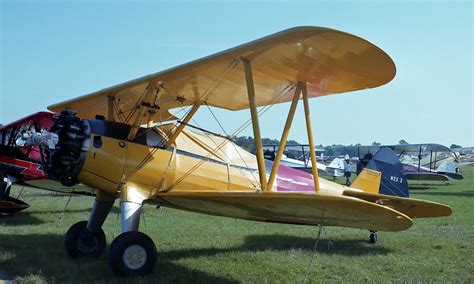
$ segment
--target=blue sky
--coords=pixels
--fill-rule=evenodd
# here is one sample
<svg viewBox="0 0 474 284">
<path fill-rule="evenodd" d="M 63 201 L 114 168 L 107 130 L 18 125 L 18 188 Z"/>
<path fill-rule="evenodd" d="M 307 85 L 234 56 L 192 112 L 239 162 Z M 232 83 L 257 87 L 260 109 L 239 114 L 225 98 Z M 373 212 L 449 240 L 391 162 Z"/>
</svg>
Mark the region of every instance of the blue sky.
<svg viewBox="0 0 474 284">
<path fill-rule="evenodd" d="M 310 100 L 316 144 L 368 144 L 374 141 L 385 143 L 397 143 L 401 138 L 413 143 L 435 142 L 450 145 L 454 143 L 466 146 L 474 144 L 473 129 L 473 1 L 244 1 L 127 1 L 15 1 L 1 0 L 1 68 L 0 123 L 6 123 L 36 111 L 45 110 L 47 105 L 85 94 L 174 66 L 295 26 L 307 25 L 328 27 L 355 34 L 374 43 L 386 51 L 396 63 L 397 75 L 391 83 L 375 89 Z M 279 139 L 289 104 L 273 106 L 261 119 L 262 136 Z M 217 110 L 216 113 L 230 134 L 249 117 L 248 111 L 232 112 Z M 307 142 L 301 103 L 289 139 Z M 205 108 L 195 117 L 198 123 L 213 130 L 220 129 Z M 251 135 L 251 127 L 241 134 Z"/>
</svg>

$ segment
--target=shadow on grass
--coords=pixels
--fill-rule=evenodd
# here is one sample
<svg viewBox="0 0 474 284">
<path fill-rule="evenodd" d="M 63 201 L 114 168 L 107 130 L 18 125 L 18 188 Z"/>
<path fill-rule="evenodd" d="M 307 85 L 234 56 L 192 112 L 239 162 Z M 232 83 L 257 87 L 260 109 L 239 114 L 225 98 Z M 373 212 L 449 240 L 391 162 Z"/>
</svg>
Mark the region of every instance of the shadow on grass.
<svg viewBox="0 0 474 284">
<path fill-rule="evenodd" d="M 312 238 L 306 238 L 282 235 L 257 235 L 246 237 L 244 244 L 238 247 L 221 248 L 188 249 L 169 251 L 165 251 L 160 253 L 162 259 L 172 261 L 183 258 L 192 257 L 211 256 L 224 253 L 235 252 L 250 252 L 266 250 L 281 251 L 285 251 L 293 249 L 300 249 L 306 251 L 313 251 L 316 239 Z M 392 251 L 383 247 L 370 245 L 366 242 L 359 239 L 355 240 L 340 240 L 331 242 L 332 246 L 328 249 L 329 240 L 321 238 L 318 244 L 317 253 L 334 254 L 350 256 L 371 255 L 385 255 Z"/>
<path fill-rule="evenodd" d="M 5 273 L 14 278 L 23 277 L 34 274 L 39 275 L 43 278 L 53 282 L 60 282 L 71 281 L 78 282 L 105 281 L 129 283 L 125 278 L 116 277 L 109 271 L 105 254 L 97 259 L 90 258 L 73 260 L 67 257 L 63 250 L 64 237 L 61 235 L 40 235 L 36 234 L 24 235 L 6 235 L 0 235 L 0 266 Z M 204 272 L 188 268 L 184 266 L 172 263 L 170 258 L 164 258 L 159 252 L 159 260 L 153 274 L 145 277 L 136 279 L 139 282 L 184 282 L 205 283 L 237 283 L 237 281 L 208 274 Z M 40 258 L 37 253 L 41 254 Z"/>
<path fill-rule="evenodd" d="M 450 183 L 440 182 L 436 183 L 409 183 L 408 188 L 409 186 L 409 190 L 421 190 L 436 189 L 442 187 L 447 187 L 451 185 Z"/>
<path fill-rule="evenodd" d="M 98 259 L 74 260 L 68 259 L 63 251 L 63 235 L 33 235 L 0 235 L 0 266 L 12 277 L 23 277 L 30 274 L 38 274 L 47 279 L 54 279 L 54 282 L 73 281 L 83 282 L 103 280 L 101 281 L 125 282 L 125 279 L 114 277 L 108 269 L 106 257 L 102 256 Z M 163 251 L 159 251 L 158 263 L 153 274 L 139 280 L 147 282 L 183 282 L 204 283 L 237 283 L 237 281 L 190 268 L 175 263 L 181 259 L 186 258 L 213 257 L 222 254 L 236 252 L 251 252 L 266 250 L 286 251 L 292 249 L 299 249 L 310 252 L 314 249 L 315 239 L 281 235 L 256 235 L 246 237 L 244 244 L 236 247 L 220 248 L 186 249 Z M 344 240 L 334 241 L 331 249 L 327 248 L 328 239 L 321 239 L 317 248 L 318 253 L 347 255 L 351 256 L 388 254 L 390 250 L 380 246 L 372 246 L 361 240 Z M 13 257 L 2 258 L 2 253 Z M 40 259 L 35 253 L 41 253 Z"/>
<path fill-rule="evenodd" d="M 0 225 L 7 227 L 10 226 L 35 225 L 39 225 L 45 223 L 44 221 L 32 215 L 32 212 L 26 211 L 22 211 L 16 213 L 12 215 L 0 215 Z"/>
<path fill-rule="evenodd" d="M 410 184 L 409 189 L 410 190 L 426 190 L 435 189 L 438 187 L 433 185 L 428 185 L 412 186 Z"/>
<path fill-rule="evenodd" d="M 58 209 L 59 210 L 34 210 L 34 204 L 33 206 L 33 210 L 30 210 L 24 211 L 25 213 L 36 214 L 53 214 L 55 213 L 60 214 L 65 213 L 66 215 L 69 213 L 73 213 L 90 212 L 91 210 L 90 208 L 76 209 L 66 209 L 66 211 Z"/>
<path fill-rule="evenodd" d="M 443 196 L 447 196 L 462 197 L 474 197 L 474 191 L 464 191 L 462 192 L 417 192 L 417 194 L 422 195 Z"/>
</svg>

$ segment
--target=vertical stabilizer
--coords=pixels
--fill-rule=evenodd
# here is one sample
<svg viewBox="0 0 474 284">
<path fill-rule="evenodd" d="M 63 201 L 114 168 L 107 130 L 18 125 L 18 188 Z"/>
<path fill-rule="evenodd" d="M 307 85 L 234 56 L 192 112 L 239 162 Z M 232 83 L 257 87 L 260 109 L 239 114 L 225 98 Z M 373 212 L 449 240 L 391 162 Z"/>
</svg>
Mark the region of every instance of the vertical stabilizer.
<svg viewBox="0 0 474 284">
<path fill-rule="evenodd" d="M 351 184 L 351 187 L 354 188 L 362 190 L 365 192 L 377 194 L 379 193 L 380 184 L 382 173 L 380 172 L 369 169 L 365 168 L 367 169 L 363 169 L 361 173 L 357 176 L 356 180 Z"/>
<path fill-rule="evenodd" d="M 402 165 L 396 153 L 392 149 L 385 147 L 379 150 L 367 164 L 366 168 L 359 175 L 352 185 L 352 187 L 360 189 L 366 192 L 388 195 L 403 197 L 409 197 L 408 186 L 406 176 L 403 170 Z M 374 177 L 369 175 L 372 171 L 375 171 L 381 174 L 379 178 L 377 190 L 374 190 L 375 182 Z M 370 169 L 371 171 L 364 171 Z"/>
</svg>

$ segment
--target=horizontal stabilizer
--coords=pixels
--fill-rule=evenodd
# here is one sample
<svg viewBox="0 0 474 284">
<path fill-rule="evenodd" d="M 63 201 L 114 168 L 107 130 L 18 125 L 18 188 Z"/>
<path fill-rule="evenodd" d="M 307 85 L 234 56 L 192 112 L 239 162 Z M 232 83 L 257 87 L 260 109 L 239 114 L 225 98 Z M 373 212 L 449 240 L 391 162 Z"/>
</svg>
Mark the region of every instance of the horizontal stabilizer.
<svg viewBox="0 0 474 284">
<path fill-rule="evenodd" d="M 421 172 L 409 173 L 407 171 L 406 176 L 408 180 L 417 180 L 436 181 L 442 181 L 447 182 L 451 179 L 446 175 L 438 173 L 425 173 Z"/>
<path fill-rule="evenodd" d="M 389 207 L 406 215 L 411 218 L 425 218 L 449 216 L 452 214 L 452 208 L 446 205 L 434 202 L 410 198 L 409 198 L 364 192 L 350 189 L 346 189 L 342 194 L 346 196 L 350 196 L 385 206 Z"/>
<path fill-rule="evenodd" d="M 456 167 L 456 165 L 451 161 L 443 161 L 436 170 L 437 173 L 446 175 L 447 176 L 453 179 L 462 180 L 463 178 L 463 176 L 457 172 L 460 170 Z"/>
</svg>

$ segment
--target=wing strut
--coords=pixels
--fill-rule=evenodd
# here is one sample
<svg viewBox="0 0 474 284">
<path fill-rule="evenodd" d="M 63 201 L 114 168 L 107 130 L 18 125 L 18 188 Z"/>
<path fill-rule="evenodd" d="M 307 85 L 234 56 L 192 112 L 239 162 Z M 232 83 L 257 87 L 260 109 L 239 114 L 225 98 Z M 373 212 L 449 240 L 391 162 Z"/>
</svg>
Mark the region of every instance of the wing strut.
<svg viewBox="0 0 474 284">
<path fill-rule="evenodd" d="M 157 92 L 156 82 L 150 82 L 147 87 L 146 91 L 136 104 L 137 112 L 135 115 L 135 119 L 132 125 L 131 124 L 132 127 L 130 131 L 128 136 L 128 140 L 130 140 L 134 139 L 136 134 L 142 123 L 143 119 L 144 116 L 149 109 L 149 103 L 153 95 L 159 95 Z"/>
<path fill-rule="evenodd" d="M 301 95 L 301 85 L 297 84 L 289 112 L 280 141 L 280 145 L 279 146 L 278 151 L 275 157 L 270 175 L 268 180 L 267 189 L 271 191 L 280 163 L 286 144 L 289 132 L 291 127 L 298 101 Z"/>
<path fill-rule="evenodd" d="M 107 99 L 107 120 L 111 121 L 115 121 L 114 114 L 114 97 L 108 96 Z"/>
<path fill-rule="evenodd" d="M 177 137 L 188 123 L 197 111 L 199 109 L 200 105 L 199 103 L 195 103 L 184 119 L 181 123 L 171 135 L 167 142 L 165 146 L 168 147 L 169 147 L 173 144 Z"/>
<path fill-rule="evenodd" d="M 256 105 L 254 84 L 253 81 L 252 69 L 250 59 L 242 58 L 243 63 L 248 94 L 249 104 L 251 115 L 252 124 L 254 137 L 259 175 L 262 190 L 267 192 L 266 170 L 264 160 L 263 150 L 261 137 L 258 116 Z"/>
<path fill-rule="evenodd" d="M 319 192 L 319 178 L 317 168 L 317 163 L 315 154 L 315 150 L 312 131 L 310 112 L 308 100 L 307 87 L 306 83 L 303 83 L 299 82 L 298 84 L 301 86 L 303 97 L 305 117 L 306 121 L 307 133 L 309 143 L 311 160 L 312 164 L 312 171 L 315 190 L 315 192 Z"/>
</svg>

